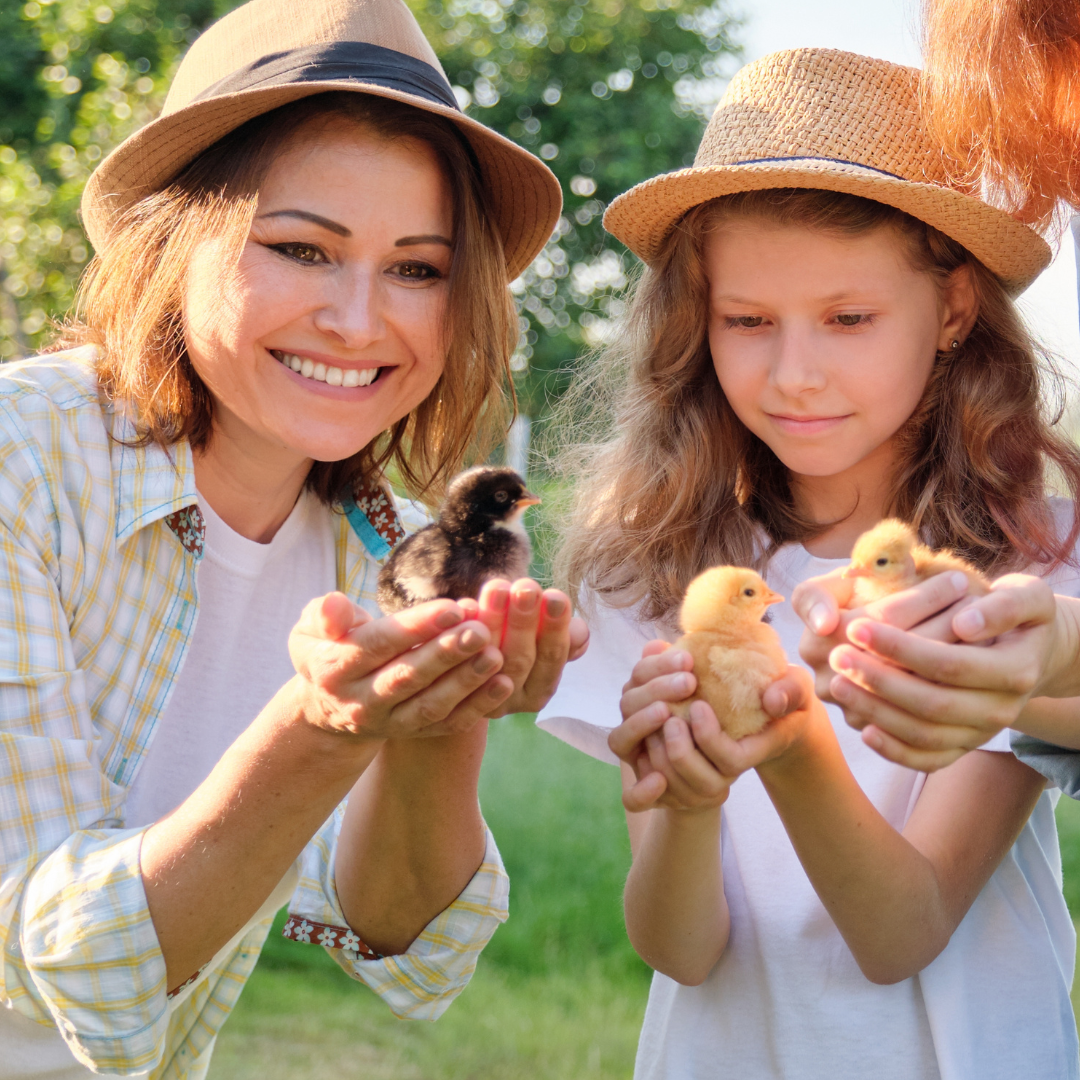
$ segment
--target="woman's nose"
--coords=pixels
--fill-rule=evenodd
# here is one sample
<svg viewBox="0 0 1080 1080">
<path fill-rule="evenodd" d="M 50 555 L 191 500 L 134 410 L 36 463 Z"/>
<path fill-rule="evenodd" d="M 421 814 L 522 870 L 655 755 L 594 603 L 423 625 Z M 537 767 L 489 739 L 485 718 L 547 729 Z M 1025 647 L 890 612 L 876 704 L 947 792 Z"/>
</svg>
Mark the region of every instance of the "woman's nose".
<svg viewBox="0 0 1080 1080">
<path fill-rule="evenodd" d="M 386 326 L 383 311 L 383 298 L 380 277 L 376 269 L 362 268 L 351 268 L 337 275 L 329 287 L 323 303 L 314 313 L 314 324 L 319 331 L 336 338 L 348 349 L 361 349 L 386 337 Z"/>
<path fill-rule="evenodd" d="M 794 396 L 823 389 L 827 381 L 819 344 L 808 330 L 797 327 L 786 327 L 776 338 L 776 348 L 770 374 L 771 383 L 785 395 Z"/>
</svg>

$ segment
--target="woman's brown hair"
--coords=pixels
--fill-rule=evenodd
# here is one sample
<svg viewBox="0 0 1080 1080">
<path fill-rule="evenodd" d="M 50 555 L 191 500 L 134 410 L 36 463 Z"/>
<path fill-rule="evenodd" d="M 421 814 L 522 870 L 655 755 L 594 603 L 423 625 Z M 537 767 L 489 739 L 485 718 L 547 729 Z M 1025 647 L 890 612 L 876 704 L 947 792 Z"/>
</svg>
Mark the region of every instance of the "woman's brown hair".
<svg viewBox="0 0 1080 1080">
<path fill-rule="evenodd" d="M 669 237 L 660 257 L 637 281 L 623 327 L 567 400 L 563 421 L 579 435 L 561 452 L 562 469 L 577 482 L 576 509 L 568 520 L 558 561 L 562 578 L 580 598 L 583 587 L 622 607 L 641 601 L 644 619 L 670 616 L 691 578 L 716 564 L 763 565 L 777 545 L 808 540 L 825 528 L 798 513 L 787 470 L 769 448 L 738 420 L 717 380 L 707 338 L 708 287 L 704 258 L 706 236 L 726 220 L 748 218 L 854 236 L 890 229 L 902 239 L 914 267 L 942 282 L 960 266 L 970 266 L 980 306 L 976 323 L 960 349 L 938 357 L 920 403 L 901 431 L 899 461 L 892 479 L 887 512 L 914 524 L 930 545 L 952 547 L 991 574 L 1029 563 L 1053 565 L 1071 559 L 1080 520 L 1062 537 L 1046 500 L 1047 466 L 1055 466 L 1072 497 L 1080 496 L 1080 453 L 1051 427 L 1061 414 L 1049 415 L 1036 350 L 1000 281 L 960 245 L 913 217 L 880 203 L 836 192 L 780 189 L 726 196 L 691 210 Z"/>
<path fill-rule="evenodd" d="M 249 121 L 202 153 L 164 189 L 142 199 L 125 215 L 104 251 L 95 256 L 80 286 L 76 318 L 65 327 L 54 349 L 92 343 L 99 348 L 98 377 L 105 396 L 134 407 L 141 442 L 168 446 L 185 438 L 198 450 L 212 437 L 213 400 L 187 357 L 181 308 L 188 265 L 194 248 L 208 236 L 222 236 L 237 257 L 247 237 L 260 183 L 289 140 L 338 121 L 350 122 L 387 141 L 414 140 L 433 148 L 449 185 L 453 210 L 453 249 L 443 334 L 447 352 L 444 372 L 427 398 L 356 455 L 338 462 L 316 462 L 306 485 L 328 505 L 354 494 L 391 465 L 410 496 L 436 501 L 448 480 L 468 459 L 482 457 L 504 433 L 514 400 L 508 365 L 517 329 L 501 243 L 488 212 L 478 166 L 468 145 L 448 121 L 402 103 L 359 93 L 333 92 L 310 96 Z"/>
<path fill-rule="evenodd" d="M 1002 196 L 1004 204 L 1025 220 L 1037 224 L 1050 223 L 1059 197 L 1080 208 L 1080 5 L 1074 0 L 926 0 L 924 7 L 924 55 L 926 68 L 921 87 L 928 124 L 952 158 L 966 167 L 970 182 L 985 180 Z"/>
</svg>

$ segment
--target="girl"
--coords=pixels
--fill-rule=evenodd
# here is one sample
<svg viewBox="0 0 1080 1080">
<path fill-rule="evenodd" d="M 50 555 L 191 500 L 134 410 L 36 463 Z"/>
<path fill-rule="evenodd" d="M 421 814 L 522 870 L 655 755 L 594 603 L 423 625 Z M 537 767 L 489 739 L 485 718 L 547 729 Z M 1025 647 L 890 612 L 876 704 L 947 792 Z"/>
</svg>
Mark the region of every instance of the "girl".
<svg viewBox="0 0 1080 1080">
<path fill-rule="evenodd" d="M 848 722 L 863 730 L 865 742 L 892 760 L 920 768 L 939 768 L 1009 725 L 1025 734 L 1014 736 L 1014 751 L 1071 795 L 1080 795 L 1080 603 L 1027 574 L 998 581 L 992 594 L 942 626 L 948 641 L 927 645 L 925 626 L 917 634 L 903 632 L 956 597 L 935 598 L 934 585 L 894 600 L 857 628 L 859 641 L 847 635 L 837 612 L 838 582 L 830 577 L 806 583 L 794 600 L 804 614 L 817 609 L 802 654 L 818 673 L 819 691 L 842 704 Z M 926 0 L 924 50 L 927 65 L 921 96 L 928 123 L 966 181 L 986 184 L 1025 221 L 1049 225 L 1064 204 L 1080 209 L 1080 80 L 1076 61 L 1080 52 L 1080 7 L 1072 0 Z M 1080 246 L 1079 218 L 1073 221 L 1074 238 Z"/>
<path fill-rule="evenodd" d="M 63 352 L 4 367 L 0 395 L 0 1077 L 69 1080 L 99 1074 L 205 1077 L 216 1037 L 254 966 L 275 911 L 289 904 L 288 937 L 324 948 L 400 1015 L 435 1019 L 470 979 L 479 953 L 506 913 L 507 879 L 477 802 L 487 717 L 544 703 L 584 630 L 571 625 L 568 598 L 528 580 L 489 583 L 479 601 L 433 602 L 383 620 L 374 602 L 378 566 L 405 530 L 382 474 L 391 461 L 411 494 L 431 499 L 484 439 L 500 435 L 515 322 L 508 284 L 541 249 L 559 214 L 558 184 L 542 162 L 462 115 L 430 47 L 401 0 L 252 0 L 206 31 L 181 63 L 163 115 L 114 151 L 87 184 L 82 212 L 97 253 Z"/>
<path fill-rule="evenodd" d="M 961 1078 L 1078 1077 L 1078 1046 L 1069 998 L 1076 941 L 1062 895 L 1052 804 L 1040 777 L 1013 757 L 1002 737 L 929 778 L 883 760 L 812 694 L 806 671 L 793 667 L 764 694 L 763 705 L 778 720 L 735 744 L 707 707 L 695 704 L 690 724 L 672 717 L 667 704 L 693 691 L 690 657 L 667 647 L 679 597 L 691 577 L 712 563 L 759 564 L 772 588 L 789 597 L 801 581 L 843 564 L 857 535 L 888 513 L 911 519 L 934 544 L 950 543 L 991 573 L 1035 561 L 1052 573 L 1059 589 L 1077 591 L 1073 546 L 1078 529 L 1072 505 L 1047 501 L 1043 471 L 1054 463 L 1074 492 L 1080 484 L 1080 456 L 1045 423 L 1034 352 L 1010 299 L 1044 267 L 1048 252 L 1037 234 L 948 182 L 939 155 L 916 119 L 917 72 L 831 50 L 802 50 L 766 57 L 736 75 L 708 127 L 694 167 L 649 181 L 611 204 L 608 227 L 648 263 L 614 359 L 630 368 L 611 440 L 596 450 L 563 553 L 567 573 L 593 613 L 591 659 L 570 672 L 537 722 L 588 753 L 620 763 L 634 859 L 624 899 L 629 937 L 655 974 L 638 1055 L 638 1078 Z M 789 658 L 796 657 L 802 625 L 789 603 L 771 609 Z"/>
</svg>

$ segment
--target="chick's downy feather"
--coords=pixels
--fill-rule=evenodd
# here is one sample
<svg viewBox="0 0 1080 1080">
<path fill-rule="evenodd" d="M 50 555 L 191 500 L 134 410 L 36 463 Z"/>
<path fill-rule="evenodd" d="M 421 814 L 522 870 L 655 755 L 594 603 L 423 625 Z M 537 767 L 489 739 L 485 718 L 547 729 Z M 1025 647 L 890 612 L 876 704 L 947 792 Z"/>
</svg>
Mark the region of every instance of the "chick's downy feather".
<svg viewBox="0 0 1080 1080">
<path fill-rule="evenodd" d="M 694 579 L 688 587 L 680 611 L 680 626 L 685 634 L 673 646 L 688 651 L 693 658 L 697 689 L 693 697 L 671 705 L 671 712 L 688 720 L 690 703 L 702 699 L 712 707 L 723 729 L 735 739 L 760 731 L 771 718 L 762 710 L 761 695 L 768 685 L 787 671 L 787 659 L 775 630 L 761 621 L 768 605 L 782 601 L 752 569 L 724 566 L 709 569 Z"/>
<path fill-rule="evenodd" d="M 856 608 L 906 589 L 941 573 L 957 569 L 968 577 L 968 595 L 983 596 L 989 591 L 989 581 L 974 565 L 946 548 L 936 551 L 920 542 L 914 529 L 909 525 L 896 519 L 885 519 L 859 537 L 853 548 L 850 563 L 843 575 L 853 581 L 853 596 L 849 608 Z"/>
<path fill-rule="evenodd" d="M 521 518 L 527 508 L 541 501 L 528 491 L 522 478 L 510 468 L 482 466 L 470 470 L 453 479 L 437 520 L 406 539 L 395 550 L 379 573 L 377 599 L 382 612 L 389 614 L 431 599 L 477 598 L 484 583 L 493 578 L 519 579 L 527 574 L 532 552 Z"/>
</svg>

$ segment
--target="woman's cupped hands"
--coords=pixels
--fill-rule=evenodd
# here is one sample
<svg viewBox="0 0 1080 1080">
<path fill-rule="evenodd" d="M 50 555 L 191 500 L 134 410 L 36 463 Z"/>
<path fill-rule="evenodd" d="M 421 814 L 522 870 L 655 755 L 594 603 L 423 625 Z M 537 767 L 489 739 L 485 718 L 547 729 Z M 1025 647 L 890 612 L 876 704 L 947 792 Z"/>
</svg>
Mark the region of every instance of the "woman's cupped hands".
<svg viewBox="0 0 1080 1080">
<path fill-rule="evenodd" d="M 1032 697 L 1048 694 L 1059 698 L 1077 693 L 1067 672 L 1076 666 L 1078 622 L 1068 604 L 1037 576 L 1008 574 L 994 582 L 988 595 L 977 598 L 967 596 L 968 581 L 963 573 L 945 573 L 859 609 L 848 610 L 852 584 L 837 571 L 799 584 L 791 603 L 806 625 L 799 653 L 814 672 L 818 695 L 841 706 L 848 725 L 862 732 L 863 742 L 892 762 L 928 772 L 945 767 L 1007 727 L 1017 726 Z"/>
<path fill-rule="evenodd" d="M 478 600 L 436 600 L 378 619 L 337 591 L 309 602 L 289 637 L 290 656 L 302 686 L 305 718 L 319 727 L 362 738 L 381 739 L 444 735 L 465 732 L 481 720 L 515 712 L 540 710 L 554 692 L 565 664 L 585 653 L 589 633 L 582 619 L 572 618 L 570 601 L 559 590 L 544 590 L 531 578 L 513 582 L 495 579 L 486 583 Z"/>
<path fill-rule="evenodd" d="M 691 703 L 689 721 L 673 715 L 668 703 L 684 700 L 697 688 L 690 654 L 659 640 L 648 643 L 625 686 L 620 704 L 623 721 L 608 737 L 609 748 L 630 770 L 624 770 L 623 805 L 631 814 L 659 808 L 693 812 L 715 809 L 726 800 L 732 783 L 744 772 L 776 762 L 796 752 L 814 723 L 828 722 L 821 704 L 814 693 L 810 673 L 801 667 L 789 666 L 788 673 L 768 686 L 762 696 L 763 709 L 772 719 L 761 731 L 736 740 L 725 732 L 711 707 L 701 700 Z"/>
</svg>

